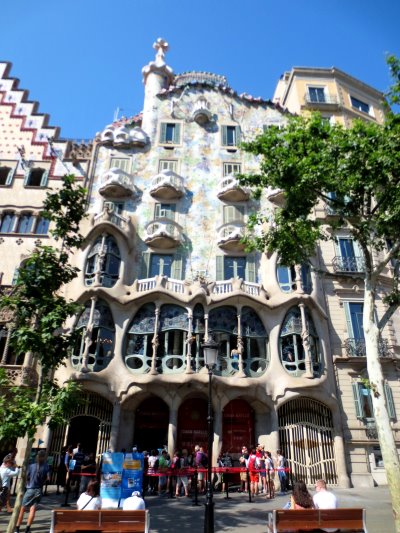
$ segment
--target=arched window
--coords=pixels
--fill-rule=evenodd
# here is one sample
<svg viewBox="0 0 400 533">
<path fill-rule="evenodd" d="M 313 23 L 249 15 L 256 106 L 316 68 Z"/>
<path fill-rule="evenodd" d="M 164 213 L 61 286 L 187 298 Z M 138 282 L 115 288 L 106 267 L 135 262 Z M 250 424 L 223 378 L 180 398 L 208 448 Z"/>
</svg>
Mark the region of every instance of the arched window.
<svg viewBox="0 0 400 533">
<path fill-rule="evenodd" d="M 42 217 L 39 217 L 34 233 L 37 235 L 47 235 L 50 221 L 49 220 Z"/>
<path fill-rule="evenodd" d="M 300 309 L 296 308 L 291 308 L 284 319 L 280 335 L 280 354 L 282 364 L 288 373 L 296 376 L 300 376 L 306 371 L 305 354 L 303 339 L 302 335 L 303 329 Z M 319 345 L 318 338 L 311 317 L 306 309 L 307 335 L 308 348 L 311 360 L 312 369 L 314 373 L 320 373 L 320 364 Z"/>
<path fill-rule="evenodd" d="M 277 264 L 277 278 L 279 286 L 282 291 L 288 293 L 295 291 L 297 287 L 296 284 L 296 274 L 294 266 L 286 266 Z M 310 268 L 308 264 L 302 264 L 301 267 L 301 282 L 302 288 L 305 293 L 310 294 L 312 289 L 311 277 Z"/>
<path fill-rule="evenodd" d="M 0 228 L 0 232 L 3 233 L 12 233 L 15 225 L 16 216 L 15 213 L 7 213 L 3 216 Z"/>
<path fill-rule="evenodd" d="M 170 304 L 166 304 L 161 307 L 160 316 L 159 341 L 157 352 L 157 360 L 161 363 L 163 372 L 184 370 L 186 352 L 186 344 L 188 329 L 188 313 L 186 309 L 177 305 Z"/>
<path fill-rule="evenodd" d="M 113 287 L 118 279 L 121 259 L 119 249 L 114 237 L 108 235 L 104 235 L 97 238 L 94 244 L 90 250 L 87 258 L 85 272 L 85 283 L 88 287 L 93 284 L 97 273 L 100 272 L 100 282 L 103 287 Z"/>
<path fill-rule="evenodd" d="M 91 337 L 91 343 L 89 347 L 87 367 L 93 371 L 99 371 L 107 367 L 112 358 L 114 353 L 115 327 L 113 318 L 109 307 L 106 302 L 99 300 L 96 304 L 93 319 Z M 71 362 L 74 367 L 79 370 L 82 368 L 85 345 L 86 332 L 88 327 L 91 307 L 91 302 L 88 302 L 78 321 L 76 329 L 80 332 L 71 358 Z"/>
<path fill-rule="evenodd" d="M 268 338 L 267 333 L 259 317 L 255 311 L 249 307 L 243 307 L 241 314 L 241 332 L 243 347 L 243 351 L 242 356 L 244 361 L 248 363 L 249 369 L 253 372 L 259 373 L 266 369 Z"/>
<path fill-rule="evenodd" d="M 129 327 L 126 338 L 125 357 L 125 364 L 130 370 L 143 373 L 149 370 L 151 366 L 152 350 L 153 350 L 152 343 L 155 331 L 155 306 L 152 302 L 142 306 L 136 314 Z"/>
<path fill-rule="evenodd" d="M 32 228 L 34 218 L 32 214 L 33 213 L 26 213 L 22 215 L 21 215 L 19 219 L 17 229 L 17 233 L 24 233 L 22 234 L 30 233 Z"/>
</svg>

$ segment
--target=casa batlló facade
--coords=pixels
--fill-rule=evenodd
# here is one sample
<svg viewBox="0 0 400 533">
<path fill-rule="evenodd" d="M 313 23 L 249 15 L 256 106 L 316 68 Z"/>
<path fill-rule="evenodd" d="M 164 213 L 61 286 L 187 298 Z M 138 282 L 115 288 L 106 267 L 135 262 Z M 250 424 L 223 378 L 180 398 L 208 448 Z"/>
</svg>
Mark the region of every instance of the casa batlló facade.
<svg viewBox="0 0 400 533">
<path fill-rule="evenodd" d="M 167 445 L 169 451 L 207 444 L 207 370 L 204 364 L 202 343 L 211 336 L 219 343 L 219 359 L 213 373 L 214 461 L 220 452 L 229 451 L 235 458 L 243 444 L 251 446 L 259 442 L 272 451 L 282 448 L 295 474 L 310 483 L 322 477 L 330 484 L 346 487 L 386 483 L 367 389 L 362 384 L 366 366 L 360 315 L 362 311 L 363 263 L 356 244 L 347 237 L 345 229 L 339 233 L 337 245 L 323 242 L 312 262 L 337 274 L 333 281 L 319 278 L 308 267 L 280 265 L 277 256 L 246 252 L 242 243 L 249 215 L 256 210 L 272 211 L 283 199 L 280 191 L 268 190 L 256 201 L 250 190 L 238 184 L 237 174 L 257 171 L 257 159 L 241 150 L 239 142 L 250 140 L 271 125 L 284 125 L 289 112 L 278 103 L 244 94 L 238 95 L 223 76 L 198 71 L 175 75 L 166 62 L 167 42 L 155 41 L 156 59 L 143 68 L 144 96 L 143 111 L 135 117 L 116 120 L 94 138 L 89 169 L 86 158 L 79 163 L 88 191 L 88 217 L 81 226 L 86 239 L 82 248 L 71 260 L 82 272 L 67 288 L 66 296 L 82 303 L 83 312 L 68 324 L 81 332 L 68 364 L 57 373 L 58 380 L 76 379 L 82 383 L 86 401 L 70 414 L 69 424 L 54 431 L 39 434 L 50 454 L 57 457 L 63 445 L 80 441 L 86 450 L 129 449 L 133 444 L 147 450 Z M 400 397 L 395 329 L 392 322 L 383 337 L 382 359 L 387 380 L 387 401 L 397 438 Z M 10 284 L 16 259 L 10 254 L 4 285 Z M 321 205 L 314 216 L 327 218 L 335 215 Z M 2 365 L 19 369 L 19 362 L 2 359 Z M 27 191 L 21 187 L 17 203 L 24 204 Z M 67 153 L 56 160 L 68 166 Z M 19 235 L 7 234 L 12 246 Z M 391 273 L 389 268 L 382 281 L 389 283 Z M 24 253 L 29 253 L 28 243 L 24 243 Z M 383 303 L 376 312 L 384 313 Z"/>
</svg>

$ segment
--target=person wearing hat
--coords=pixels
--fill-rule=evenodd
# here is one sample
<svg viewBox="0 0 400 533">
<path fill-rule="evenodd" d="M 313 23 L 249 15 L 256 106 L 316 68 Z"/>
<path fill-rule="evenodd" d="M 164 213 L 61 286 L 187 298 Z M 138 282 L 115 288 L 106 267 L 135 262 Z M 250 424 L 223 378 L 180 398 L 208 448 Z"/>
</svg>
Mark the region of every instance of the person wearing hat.
<svg viewBox="0 0 400 533">
<path fill-rule="evenodd" d="M 128 498 L 125 499 L 123 503 L 123 510 L 145 510 L 145 503 L 139 491 L 133 491 L 132 496 Z"/>
<path fill-rule="evenodd" d="M 29 508 L 29 513 L 25 533 L 29 533 L 31 530 L 31 526 L 35 517 L 37 506 L 41 499 L 44 484 L 49 480 L 49 466 L 46 460 L 46 454 L 44 450 L 38 452 L 36 458 L 36 462 L 30 465 L 28 469 L 27 476 L 26 490 L 22 500 L 22 504 L 15 530 L 15 533 L 20 533 L 20 527 L 22 523 L 24 515 L 26 509 Z"/>
</svg>

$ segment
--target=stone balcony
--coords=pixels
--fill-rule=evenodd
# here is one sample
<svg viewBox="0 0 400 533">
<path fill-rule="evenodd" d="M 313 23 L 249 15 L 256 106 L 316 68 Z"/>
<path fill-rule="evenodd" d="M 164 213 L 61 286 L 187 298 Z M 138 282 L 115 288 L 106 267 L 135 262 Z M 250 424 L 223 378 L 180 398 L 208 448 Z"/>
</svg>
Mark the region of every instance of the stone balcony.
<svg viewBox="0 0 400 533">
<path fill-rule="evenodd" d="M 183 196 L 185 191 L 183 178 L 171 170 L 164 170 L 154 177 L 151 182 L 150 187 L 150 193 L 153 197 L 166 200 L 179 198 Z"/>
<path fill-rule="evenodd" d="M 235 202 L 246 201 L 250 198 L 251 189 L 240 185 L 238 179 L 234 175 L 230 175 L 225 177 L 219 182 L 218 187 L 218 191 L 217 195 L 220 200 L 228 202 Z"/>
<path fill-rule="evenodd" d="M 217 233 L 217 243 L 220 248 L 225 250 L 234 251 L 242 251 L 245 249 L 245 245 L 241 241 L 245 234 L 245 224 L 241 221 L 233 222 L 227 223 L 218 228 Z"/>
<path fill-rule="evenodd" d="M 31 368 L 24 367 L 20 365 L 14 365 L 2 364 L 0 367 L 4 369 L 11 386 L 23 386 L 21 385 L 29 386 L 36 386 L 38 377 L 35 370 Z"/>
<path fill-rule="evenodd" d="M 92 225 L 95 226 L 102 224 L 111 224 L 119 228 L 122 232 L 127 233 L 130 231 L 130 220 L 117 213 L 112 210 L 112 204 L 108 205 L 106 201 L 104 208 L 102 212 L 94 216 L 92 220 Z"/>
<path fill-rule="evenodd" d="M 157 218 L 148 223 L 145 228 L 146 234 L 144 238 L 144 242 L 151 247 L 163 249 L 168 249 L 175 248 L 183 242 L 183 236 L 182 227 L 174 221 L 167 218 Z"/>
<path fill-rule="evenodd" d="M 104 174 L 100 178 L 102 185 L 99 189 L 99 193 L 104 197 L 109 198 L 125 198 L 135 196 L 137 196 L 138 192 L 134 184 L 132 176 L 131 176 L 124 171 L 116 167 L 111 168 Z"/>
</svg>

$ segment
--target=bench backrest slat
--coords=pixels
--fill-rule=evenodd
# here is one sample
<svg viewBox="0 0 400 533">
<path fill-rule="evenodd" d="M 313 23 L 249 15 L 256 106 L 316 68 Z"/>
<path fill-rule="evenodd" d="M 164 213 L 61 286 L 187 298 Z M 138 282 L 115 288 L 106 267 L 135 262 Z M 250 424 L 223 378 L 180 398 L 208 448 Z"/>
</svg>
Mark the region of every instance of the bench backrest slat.
<svg viewBox="0 0 400 533">
<path fill-rule="evenodd" d="M 276 532 L 283 531 L 296 531 L 299 529 L 306 531 L 310 531 L 321 528 L 335 528 L 341 530 L 366 531 L 365 520 L 365 510 L 361 508 L 341 508 L 328 510 L 316 509 L 294 510 L 274 510 L 269 525 L 270 531 Z"/>
<path fill-rule="evenodd" d="M 121 510 L 80 510 L 54 510 L 52 514 L 52 525 L 54 533 L 68 532 L 90 530 L 90 527 L 98 531 L 103 530 L 109 532 L 143 533 L 148 531 L 149 525 L 149 512 L 144 510 L 136 511 L 125 511 Z"/>
</svg>

